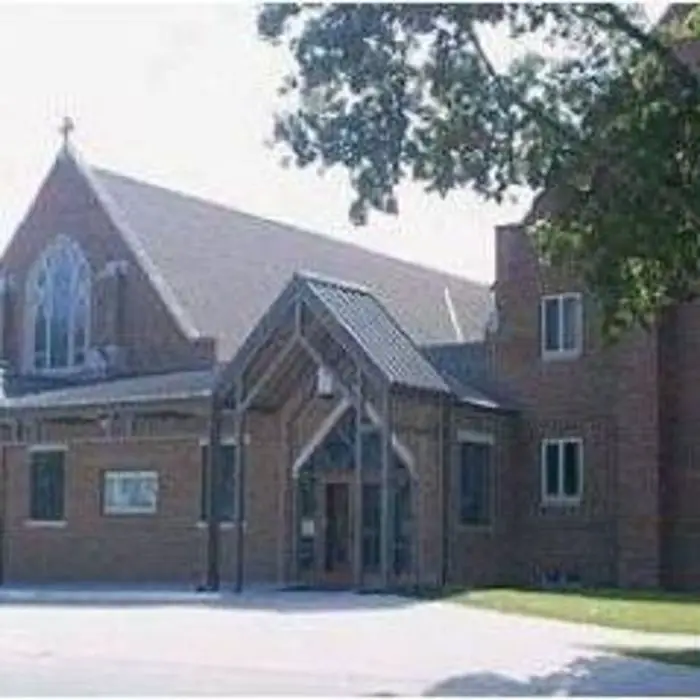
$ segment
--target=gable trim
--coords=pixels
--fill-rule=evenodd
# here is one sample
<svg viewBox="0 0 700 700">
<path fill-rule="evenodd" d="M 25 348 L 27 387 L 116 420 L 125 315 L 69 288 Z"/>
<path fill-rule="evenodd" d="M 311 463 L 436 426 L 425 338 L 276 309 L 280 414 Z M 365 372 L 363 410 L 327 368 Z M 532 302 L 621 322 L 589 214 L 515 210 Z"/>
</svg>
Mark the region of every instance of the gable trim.
<svg viewBox="0 0 700 700">
<path fill-rule="evenodd" d="M 320 424 L 317 430 L 303 447 L 292 465 L 291 473 L 294 479 L 298 478 L 301 469 L 348 410 L 353 407 L 353 403 L 347 396 L 342 398 Z M 391 445 L 394 452 L 405 464 L 413 479 L 417 479 L 416 462 L 413 454 L 409 449 L 400 439 L 396 433 L 392 431 L 391 436 Z M 371 421 L 376 427 L 381 429 L 381 420 L 377 409 L 369 401 L 365 401 L 365 408 Z"/>
<path fill-rule="evenodd" d="M 372 369 L 387 380 L 390 386 L 403 385 L 429 391 L 449 394 L 451 391 L 443 378 L 421 351 L 413 340 L 379 299 L 369 292 L 365 292 L 385 317 L 401 338 L 406 340 L 408 347 L 419 356 L 431 375 L 433 385 L 429 386 L 421 384 L 408 384 L 392 375 L 392 373 L 378 363 L 372 350 L 365 342 L 350 326 L 342 316 L 327 301 L 317 294 L 309 284 L 314 282 L 314 278 L 305 278 L 298 275 L 294 278 L 300 281 L 301 287 L 300 295 L 313 311 L 317 312 L 318 321 L 325 327 L 327 331 L 344 345 L 335 332 L 324 316 L 328 316 L 341 332 L 348 338 Z M 348 352 L 353 353 L 349 348 Z"/>
<path fill-rule="evenodd" d="M 150 257 L 132 228 L 109 193 L 92 173 L 89 166 L 84 163 L 73 147 L 69 146 L 64 149 L 61 155 L 69 157 L 85 180 L 110 220 L 122 237 L 134 255 L 147 278 L 159 295 L 168 310 L 186 336 L 191 339 L 200 339 L 204 334 L 198 330 L 190 315 L 179 301 L 173 290 Z"/>
</svg>

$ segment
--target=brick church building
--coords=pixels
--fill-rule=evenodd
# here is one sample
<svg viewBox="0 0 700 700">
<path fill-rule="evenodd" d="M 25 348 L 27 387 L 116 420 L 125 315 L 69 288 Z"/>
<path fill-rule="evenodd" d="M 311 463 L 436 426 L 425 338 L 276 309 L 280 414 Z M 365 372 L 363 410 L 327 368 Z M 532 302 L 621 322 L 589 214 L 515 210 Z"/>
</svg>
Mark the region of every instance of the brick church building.
<svg viewBox="0 0 700 700">
<path fill-rule="evenodd" d="M 539 265 L 520 225 L 503 226 L 496 231 L 497 279 L 491 288 L 86 165 L 68 144 L 62 148 L 0 262 L 0 353 L 3 363 L 0 432 L 0 558 L 3 583 L 198 584 L 220 578 L 223 585 L 269 584 L 384 588 L 400 584 L 700 586 L 700 400 L 696 344 L 700 346 L 700 308 L 692 303 L 670 312 L 652 332 L 635 331 L 611 349 L 601 346 L 594 304 L 576 281 Z"/>
</svg>

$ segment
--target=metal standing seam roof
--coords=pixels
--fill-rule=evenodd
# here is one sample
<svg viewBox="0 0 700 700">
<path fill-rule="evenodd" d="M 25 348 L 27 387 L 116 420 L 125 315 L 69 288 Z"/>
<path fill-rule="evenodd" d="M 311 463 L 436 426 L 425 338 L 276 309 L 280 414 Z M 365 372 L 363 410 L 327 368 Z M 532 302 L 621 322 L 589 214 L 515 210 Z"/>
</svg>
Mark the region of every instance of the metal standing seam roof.
<svg viewBox="0 0 700 700">
<path fill-rule="evenodd" d="M 298 275 L 302 282 L 354 339 L 371 360 L 392 384 L 449 394 L 450 388 L 441 376 L 427 360 L 418 348 L 371 292 L 357 286 L 306 275 Z"/>
</svg>

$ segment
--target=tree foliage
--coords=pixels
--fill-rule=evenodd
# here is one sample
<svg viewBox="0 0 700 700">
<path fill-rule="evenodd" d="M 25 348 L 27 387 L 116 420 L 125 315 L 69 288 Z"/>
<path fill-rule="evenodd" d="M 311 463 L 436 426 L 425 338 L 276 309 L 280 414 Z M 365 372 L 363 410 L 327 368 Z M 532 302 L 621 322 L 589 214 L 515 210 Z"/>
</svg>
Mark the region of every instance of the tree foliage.
<svg viewBox="0 0 700 700">
<path fill-rule="evenodd" d="M 257 18 L 260 36 L 290 49 L 294 68 L 279 87 L 284 103 L 275 121 L 274 137 L 299 167 L 344 168 L 355 191 L 349 214 L 355 224 L 365 223 L 371 211 L 398 212 L 397 187 L 408 178 L 443 196 L 456 188 L 469 187 L 486 199 L 501 201 L 508 192 L 521 187 L 548 194 L 549 205 L 529 218 L 528 228 L 546 263 L 570 266 L 599 299 L 607 336 L 636 323 L 648 324 L 667 305 L 693 298 L 700 290 L 700 82 L 682 56 L 697 33 L 697 11 L 678 12 L 678 19 L 652 29 L 638 6 L 610 4 L 407 4 L 265 5 Z M 501 66 L 487 47 L 496 30 L 516 41 L 529 39 L 536 47 Z"/>
</svg>

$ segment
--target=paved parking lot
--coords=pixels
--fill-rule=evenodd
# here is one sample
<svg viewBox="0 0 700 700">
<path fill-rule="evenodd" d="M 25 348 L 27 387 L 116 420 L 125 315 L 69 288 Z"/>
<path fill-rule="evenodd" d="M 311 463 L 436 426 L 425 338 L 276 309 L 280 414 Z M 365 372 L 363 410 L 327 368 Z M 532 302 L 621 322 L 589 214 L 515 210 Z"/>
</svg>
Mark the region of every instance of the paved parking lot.
<svg viewBox="0 0 700 700">
<path fill-rule="evenodd" d="M 160 598 L 113 600 L 109 599 L 0 602 L 0 695 L 308 694 L 408 695 L 700 695 L 700 671 L 628 659 L 602 651 L 610 644 L 639 643 L 640 636 L 523 618 L 439 603 L 418 603 L 396 598 L 347 594 L 261 592 L 209 603 Z M 700 640 L 688 639 L 679 642 L 698 644 Z M 652 642 L 670 643 L 665 637 Z"/>
</svg>

